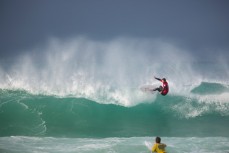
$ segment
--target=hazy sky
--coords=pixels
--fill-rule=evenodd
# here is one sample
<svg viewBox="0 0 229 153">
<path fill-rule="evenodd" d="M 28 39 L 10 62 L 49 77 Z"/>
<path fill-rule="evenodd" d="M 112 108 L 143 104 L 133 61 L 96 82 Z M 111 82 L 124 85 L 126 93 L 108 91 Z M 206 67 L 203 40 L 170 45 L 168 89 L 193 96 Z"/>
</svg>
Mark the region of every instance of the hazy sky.
<svg viewBox="0 0 229 153">
<path fill-rule="evenodd" d="M 79 36 L 84 36 L 90 39 L 99 41 L 110 40 L 120 37 L 131 37 L 138 38 L 161 39 L 174 42 L 191 51 L 195 54 L 210 54 L 213 56 L 218 53 L 229 56 L 229 0 L 0 0 L 0 59 L 12 57 L 37 46 L 44 44 L 51 38 L 66 39 Z"/>
</svg>

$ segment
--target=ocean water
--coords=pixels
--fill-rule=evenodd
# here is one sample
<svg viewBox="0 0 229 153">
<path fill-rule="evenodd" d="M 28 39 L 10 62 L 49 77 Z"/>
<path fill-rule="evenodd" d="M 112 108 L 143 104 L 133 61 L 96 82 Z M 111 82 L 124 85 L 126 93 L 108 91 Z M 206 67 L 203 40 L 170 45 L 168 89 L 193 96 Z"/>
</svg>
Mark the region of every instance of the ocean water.
<svg viewBox="0 0 229 153">
<path fill-rule="evenodd" d="M 0 144 L 1 148 L 0 151 L 3 153 L 13 153 L 17 152 L 32 153 L 38 153 L 36 152 L 45 153 L 88 153 L 92 152 L 99 153 L 126 153 L 130 152 L 139 153 L 150 153 L 150 150 L 146 147 L 145 142 L 151 143 L 155 139 L 151 137 L 136 137 L 122 138 L 118 137 L 106 138 L 66 138 L 44 137 L 33 137 L 13 136 L 11 137 L 4 137 L 0 138 Z M 229 143 L 228 145 L 229 137 L 163 137 L 163 141 L 166 142 L 167 146 L 166 148 L 168 152 L 181 153 L 213 153 L 218 152 L 225 153 L 229 152 Z"/>
<path fill-rule="evenodd" d="M 54 40 L 46 47 L 36 49 L 31 53 L 16 57 L 14 61 L 0 61 L 0 153 L 85 153 L 89 152 L 102 153 L 147 153 L 151 152 L 145 144 L 153 144 L 156 136 L 160 136 L 163 143 L 167 144 L 166 150 L 170 153 L 229 153 L 229 68 L 228 61 L 222 59 L 211 62 L 194 62 L 188 53 L 168 43 L 119 39 L 111 42 L 101 43 L 80 38 L 76 40 L 64 43 Z M 141 92 L 140 88 L 145 85 L 159 86 L 160 82 L 154 79 L 154 74 L 158 77 L 166 77 L 169 83 L 170 91 L 168 95 L 162 97 L 158 92 L 150 93 Z M 155 57 L 151 50 L 161 51 Z M 34 54 L 38 50 L 45 51 L 38 55 Z M 162 60 L 169 56 L 172 60 Z"/>
<path fill-rule="evenodd" d="M 148 101 L 132 106 L 124 106 L 113 104 L 105 104 L 84 98 L 78 98 L 70 96 L 64 97 L 60 97 L 48 95 L 36 95 L 20 90 L 10 90 L 2 89 L 0 92 L 1 97 L 0 110 L 0 148 L 1 152 L 11 153 L 16 152 L 96 152 L 150 152 L 145 145 L 145 141 L 153 143 L 156 136 L 160 136 L 163 142 L 168 145 L 167 150 L 169 152 L 229 152 L 229 134 L 228 130 L 229 124 L 229 105 L 227 101 L 218 101 L 213 98 L 209 99 L 209 93 L 216 92 L 222 92 L 221 95 L 227 95 L 228 87 L 221 84 L 204 82 L 190 92 L 198 97 L 189 97 L 173 95 L 162 96 L 158 94 L 152 102 Z M 206 99 L 205 94 L 208 94 Z"/>
</svg>

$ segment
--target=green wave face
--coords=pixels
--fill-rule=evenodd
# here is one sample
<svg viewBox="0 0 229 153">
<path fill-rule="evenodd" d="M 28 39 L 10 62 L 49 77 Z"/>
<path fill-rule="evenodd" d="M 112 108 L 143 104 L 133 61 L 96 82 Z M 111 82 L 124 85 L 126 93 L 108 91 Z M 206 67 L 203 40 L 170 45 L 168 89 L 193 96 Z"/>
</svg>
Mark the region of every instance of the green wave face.
<svg viewBox="0 0 229 153">
<path fill-rule="evenodd" d="M 111 104 L 103 104 L 83 98 L 65 97 L 60 98 L 60 97 L 30 94 L 24 91 L 14 90 L 1 90 L 0 107 L 0 136 L 16 136 L 20 135 L 25 136 L 43 136 L 66 137 L 122 137 L 145 136 L 153 136 L 157 135 L 164 136 L 229 136 L 228 130 L 229 122 L 229 116 L 228 112 L 229 108 L 228 102 L 222 103 L 220 105 L 216 102 L 202 101 L 197 98 L 192 98 L 184 96 L 169 95 L 165 96 L 158 95 L 156 99 L 150 102 L 145 103 L 143 102 L 135 106 L 127 107 Z M 199 90 L 207 86 L 212 86 L 212 84 L 202 84 L 194 90 L 192 91 Z"/>
</svg>

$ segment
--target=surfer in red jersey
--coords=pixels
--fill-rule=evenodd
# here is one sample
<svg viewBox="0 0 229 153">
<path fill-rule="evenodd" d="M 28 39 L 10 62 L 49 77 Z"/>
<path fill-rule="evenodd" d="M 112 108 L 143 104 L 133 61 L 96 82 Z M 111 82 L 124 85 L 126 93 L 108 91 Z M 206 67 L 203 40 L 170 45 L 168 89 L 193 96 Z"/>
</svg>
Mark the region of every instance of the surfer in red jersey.
<svg viewBox="0 0 229 153">
<path fill-rule="evenodd" d="M 154 77 L 155 79 L 162 82 L 162 86 L 161 86 L 157 88 L 153 89 L 153 91 L 157 91 L 156 90 L 160 92 L 161 94 L 161 95 L 165 96 L 169 91 L 169 88 L 168 83 L 165 78 L 161 79 L 156 77 Z"/>
</svg>

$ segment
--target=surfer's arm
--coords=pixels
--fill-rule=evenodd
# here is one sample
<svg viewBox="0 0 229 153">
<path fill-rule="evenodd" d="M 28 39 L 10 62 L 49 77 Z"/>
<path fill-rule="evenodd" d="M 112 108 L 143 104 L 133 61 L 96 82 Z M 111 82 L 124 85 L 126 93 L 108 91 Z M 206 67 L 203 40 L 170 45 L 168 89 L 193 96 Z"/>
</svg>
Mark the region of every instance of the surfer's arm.
<svg viewBox="0 0 229 153">
<path fill-rule="evenodd" d="M 161 81 L 161 79 L 156 77 L 154 77 L 156 80 Z"/>
<path fill-rule="evenodd" d="M 155 152 L 156 152 L 157 145 L 155 143 L 154 146 L 152 148 L 152 153 Z"/>
</svg>

